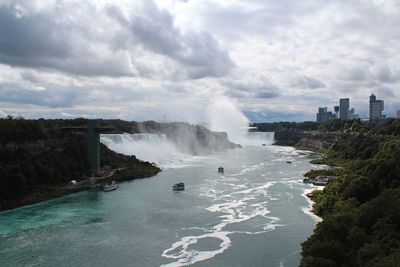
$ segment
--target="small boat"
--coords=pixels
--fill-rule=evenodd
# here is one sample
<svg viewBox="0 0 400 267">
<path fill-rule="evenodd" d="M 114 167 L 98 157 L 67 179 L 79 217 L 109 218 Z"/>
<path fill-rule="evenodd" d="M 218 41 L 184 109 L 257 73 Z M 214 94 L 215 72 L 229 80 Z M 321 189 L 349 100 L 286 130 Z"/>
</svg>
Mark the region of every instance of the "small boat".
<svg viewBox="0 0 400 267">
<path fill-rule="evenodd" d="M 103 186 L 103 191 L 110 191 L 114 190 L 118 188 L 118 184 L 114 181 L 110 182 L 112 183 L 107 183 L 104 185 Z"/>
<path fill-rule="evenodd" d="M 173 191 L 184 191 L 185 187 L 184 183 L 181 182 L 181 183 L 174 184 L 173 187 Z"/>
<path fill-rule="evenodd" d="M 303 181 L 303 183 L 312 183 L 312 180 L 308 178 L 304 178 Z"/>
<path fill-rule="evenodd" d="M 218 169 L 218 173 L 224 173 L 224 168 L 223 167 L 219 167 Z"/>
<path fill-rule="evenodd" d="M 265 142 L 264 144 L 263 142 L 262 146 L 266 146 Z"/>
<path fill-rule="evenodd" d="M 292 162 L 291 161 L 287 161 L 286 163 L 291 164 Z"/>
</svg>

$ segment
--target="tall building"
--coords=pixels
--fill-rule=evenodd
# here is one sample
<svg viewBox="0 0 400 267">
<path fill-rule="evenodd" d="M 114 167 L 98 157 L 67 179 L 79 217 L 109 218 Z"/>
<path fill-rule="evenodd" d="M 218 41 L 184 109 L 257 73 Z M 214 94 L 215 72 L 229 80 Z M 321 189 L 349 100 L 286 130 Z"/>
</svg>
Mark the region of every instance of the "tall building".
<svg viewBox="0 0 400 267">
<path fill-rule="evenodd" d="M 327 109 L 327 107 L 321 107 L 318 109 L 318 113 L 316 114 L 317 122 L 322 123 L 327 121 L 333 118 L 334 118 L 334 114 L 332 112 L 328 112 Z"/>
<path fill-rule="evenodd" d="M 398 118 L 400 118 L 400 108 L 398 111 L 397 109 L 396 116 Z"/>
<path fill-rule="evenodd" d="M 348 115 L 347 119 L 351 120 L 354 119 L 358 119 L 359 117 L 359 115 L 355 113 L 355 112 L 354 108 L 351 108 L 348 113 Z"/>
<path fill-rule="evenodd" d="M 377 100 L 375 95 L 373 94 L 372 93 L 370 97 L 370 101 L 369 118 L 370 122 L 376 122 L 381 120 L 386 117 L 383 114 L 382 116 L 382 112 L 384 109 L 384 101 L 382 100 Z"/>
<path fill-rule="evenodd" d="M 327 107 L 319 107 L 318 112 L 316 115 L 317 122 L 323 122 L 327 121 Z"/>
<path fill-rule="evenodd" d="M 348 116 L 349 112 L 350 102 L 349 98 L 342 98 L 341 100 L 340 98 L 339 106 L 340 118 L 341 120 L 345 120 L 349 119 Z"/>
<path fill-rule="evenodd" d="M 339 106 L 334 106 L 335 117 L 338 118 L 339 118 L 339 114 L 340 108 Z"/>
</svg>

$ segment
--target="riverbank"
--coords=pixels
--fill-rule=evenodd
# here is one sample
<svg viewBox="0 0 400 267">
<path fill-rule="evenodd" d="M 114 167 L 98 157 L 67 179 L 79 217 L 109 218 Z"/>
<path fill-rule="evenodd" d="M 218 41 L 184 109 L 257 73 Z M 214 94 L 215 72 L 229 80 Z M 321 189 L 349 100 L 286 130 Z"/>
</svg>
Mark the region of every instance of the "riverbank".
<svg viewBox="0 0 400 267">
<path fill-rule="evenodd" d="M 43 138 L 47 135 L 42 136 L 39 140 L 7 142 L 0 143 L 0 211 L 32 204 L 89 189 L 94 186 L 87 182 L 89 177 L 87 160 L 86 135 L 56 133 L 61 135 L 51 134 L 52 138 Z M 152 163 L 140 161 L 136 157 L 119 154 L 112 151 L 105 146 L 101 144 L 100 162 L 102 167 L 107 165 L 109 169 L 119 170 L 100 182 L 106 182 L 110 179 L 120 181 L 144 178 L 156 175 L 162 170 Z M 76 181 L 80 186 L 69 186 L 71 180 Z M 25 128 L 29 128 L 30 121 Z M 15 129 L 23 128 L 19 125 Z M 18 123 L 26 123 L 24 120 Z"/>
<path fill-rule="evenodd" d="M 134 159 L 129 159 L 130 163 L 113 171 L 113 175 L 108 175 L 105 177 L 98 177 L 96 182 L 93 184 L 90 183 L 88 178 L 84 175 L 82 176 L 81 180 L 78 180 L 76 185 L 72 185 L 68 182 L 56 185 L 42 185 L 37 187 L 33 191 L 18 197 L 14 198 L 3 199 L 0 203 L 0 211 L 3 211 L 37 203 L 75 193 L 88 190 L 99 190 L 103 184 L 112 181 L 120 182 L 146 178 L 155 176 L 162 170 L 151 163 L 141 161 Z M 119 154 L 115 154 L 123 158 L 127 156 L 124 156 Z"/>
<path fill-rule="evenodd" d="M 88 153 L 87 119 L 63 120 L 65 119 L 47 120 L 43 119 L 35 120 L 8 117 L 0 119 L 0 211 L 35 203 L 68 194 L 92 188 L 94 186 L 83 183 L 92 175 L 87 157 Z M 99 120 L 102 126 L 116 133 L 144 133 L 162 135 L 183 150 L 179 152 L 195 155 L 239 147 L 240 146 L 229 141 L 226 133 L 213 132 L 202 126 L 193 125 L 186 123 L 157 123 L 152 121 L 139 123 L 119 120 Z M 156 175 L 161 169 L 151 163 L 139 160 L 134 156 L 121 155 L 109 149 L 104 145 L 100 146 L 100 166 L 108 166 L 113 169 L 118 169 L 122 170 L 115 173 L 109 179 L 121 181 L 144 178 Z M 81 186 L 72 187 L 67 184 L 73 180 L 77 181 Z"/>
<path fill-rule="evenodd" d="M 323 153 L 323 157 L 314 163 L 331 165 L 330 171 L 335 173 L 338 177 L 334 182 L 328 184 L 322 191 L 313 191 L 311 198 L 315 203 L 312 211 L 323 219 L 317 226 L 313 234 L 302 245 L 302 261 L 300 266 L 314 267 L 321 266 L 397 266 L 400 249 L 400 237 L 397 233 L 400 229 L 400 216 L 398 206 L 400 199 L 400 150 L 399 121 L 389 121 L 384 124 L 362 126 L 371 127 L 369 131 L 363 132 L 355 131 L 343 134 L 343 138 Z M 319 175 L 318 171 L 311 171 L 306 175 L 313 176 Z"/>
</svg>

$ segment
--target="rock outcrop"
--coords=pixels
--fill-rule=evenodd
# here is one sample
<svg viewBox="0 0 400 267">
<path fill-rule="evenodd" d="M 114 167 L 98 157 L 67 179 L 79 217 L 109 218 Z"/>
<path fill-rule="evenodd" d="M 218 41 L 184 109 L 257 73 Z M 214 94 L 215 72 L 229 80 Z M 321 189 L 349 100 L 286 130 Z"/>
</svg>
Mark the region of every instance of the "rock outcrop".
<svg viewBox="0 0 400 267">
<path fill-rule="evenodd" d="M 276 139 L 275 145 L 279 145 L 294 146 L 298 148 L 307 150 L 318 151 L 332 147 L 335 143 L 343 139 L 343 135 L 339 133 L 321 133 L 307 132 L 285 131 L 279 131 L 275 133 L 275 141 Z"/>
</svg>

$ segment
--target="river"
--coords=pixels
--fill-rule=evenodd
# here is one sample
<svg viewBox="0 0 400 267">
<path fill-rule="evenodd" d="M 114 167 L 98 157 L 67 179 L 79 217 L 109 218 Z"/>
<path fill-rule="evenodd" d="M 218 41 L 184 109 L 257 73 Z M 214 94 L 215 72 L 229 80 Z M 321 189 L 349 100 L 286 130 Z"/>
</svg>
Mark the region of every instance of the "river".
<svg viewBox="0 0 400 267">
<path fill-rule="evenodd" d="M 198 157 L 174 155 L 175 160 L 166 162 L 162 172 L 151 178 L 122 183 L 117 190 L 110 192 L 87 191 L 13 210 L 0 213 L 0 266 L 221 266 L 298 266 L 300 259 L 301 243 L 311 235 L 318 218 L 309 212 L 310 202 L 305 196 L 305 192 L 315 187 L 301 183 L 303 173 L 317 166 L 308 163 L 316 155 L 289 147 L 261 145 L 262 140 L 258 139 L 242 148 Z M 184 192 L 172 192 L 172 184 L 183 181 L 186 187 Z M 225 174 L 216 173 L 219 166 L 225 167 Z"/>
</svg>

